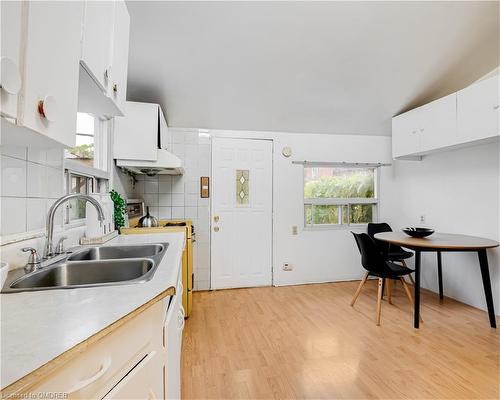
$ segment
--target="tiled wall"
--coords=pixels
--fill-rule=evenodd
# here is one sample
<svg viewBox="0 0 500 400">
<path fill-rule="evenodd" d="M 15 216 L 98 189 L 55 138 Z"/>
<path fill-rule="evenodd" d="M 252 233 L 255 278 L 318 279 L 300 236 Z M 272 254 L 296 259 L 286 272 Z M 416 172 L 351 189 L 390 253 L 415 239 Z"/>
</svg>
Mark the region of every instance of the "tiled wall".
<svg viewBox="0 0 500 400">
<path fill-rule="evenodd" d="M 0 146 L 1 158 L 1 190 L 0 194 L 1 210 L 0 233 L 2 237 L 26 232 L 39 230 L 45 228 L 45 218 L 48 209 L 54 201 L 63 194 L 63 151 L 59 149 L 43 149 L 27 147 L 9 146 Z M 62 214 L 60 214 L 55 222 L 62 223 Z"/>
<path fill-rule="evenodd" d="M 149 177 L 142 175 L 137 176 L 138 181 L 135 185 L 132 193 L 128 193 L 128 197 L 139 197 L 144 199 L 145 205 L 150 206 L 150 213 L 154 216 L 161 219 L 192 219 L 196 234 L 196 242 L 194 246 L 194 259 L 193 268 L 195 276 L 194 290 L 205 290 L 210 288 L 210 199 L 200 199 L 200 176 L 210 176 L 211 170 L 211 143 L 209 135 L 205 132 L 197 129 L 186 129 L 170 128 L 172 133 L 172 152 L 182 159 L 185 170 L 185 174 L 181 176 L 160 175 L 155 177 Z"/>
</svg>

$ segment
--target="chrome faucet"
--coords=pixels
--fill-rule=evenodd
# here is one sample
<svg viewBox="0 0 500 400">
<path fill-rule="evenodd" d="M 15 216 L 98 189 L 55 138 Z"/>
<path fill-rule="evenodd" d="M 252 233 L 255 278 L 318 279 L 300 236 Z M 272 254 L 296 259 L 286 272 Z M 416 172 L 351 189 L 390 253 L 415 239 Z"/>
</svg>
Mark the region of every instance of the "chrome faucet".
<svg viewBox="0 0 500 400">
<path fill-rule="evenodd" d="M 53 247 L 53 235 L 54 219 L 56 211 L 58 207 L 69 200 L 74 199 L 82 199 L 87 201 L 94 205 L 98 213 L 98 219 L 102 224 L 105 218 L 103 209 L 101 205 L 97 200 L 90 196 L 85 194 L 76 193 L 72 194 L 66 195 L 53 202 L 55 203 L 49 209 L 46 221 L 46 241 L 44 249 L 43 259 L 47 259 L 56 256 Z"/>
</svg>

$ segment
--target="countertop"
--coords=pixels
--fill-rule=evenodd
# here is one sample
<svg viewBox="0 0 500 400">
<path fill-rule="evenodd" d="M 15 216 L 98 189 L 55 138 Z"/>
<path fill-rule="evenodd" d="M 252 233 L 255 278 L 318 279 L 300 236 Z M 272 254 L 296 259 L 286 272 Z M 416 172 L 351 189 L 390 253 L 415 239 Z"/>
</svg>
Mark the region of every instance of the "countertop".
<svg viewBox="0 0 500 400">
<path fill-rule="evenodd" d="M 3 389 L 55 359 L 64 353 L 95 335 L 165 292 L 168 288 L 175 287 L 180 271 L 179 267 L 185 242 L 185 233 L 181 232 L 128 235 L 120 235 L 104 245 L 134 244 L 168 242 L 168 248 L 152 279 L 146 283 L 93 288 L 65 289 L 5 294 L 0 294 L 1 324 L 1 376 L 0 386 Z"/>
</svg>

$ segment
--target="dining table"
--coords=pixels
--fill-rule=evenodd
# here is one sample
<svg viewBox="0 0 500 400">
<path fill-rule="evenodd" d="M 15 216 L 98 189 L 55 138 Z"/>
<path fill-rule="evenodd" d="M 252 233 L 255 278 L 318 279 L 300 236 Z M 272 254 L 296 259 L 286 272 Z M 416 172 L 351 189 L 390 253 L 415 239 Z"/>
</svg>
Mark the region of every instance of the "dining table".
<svg viewBox="0 0 500 400">
<path fill-rule="evenodd" d="M 442 252 L 477 252 L 489 318 L 491 328 L 496 328 L 496 320 L 494 308 L 487 254 L 487 249 L 491 249 L 499 246 L 499 242 L 494 240 L 480 237 L 459 234 L 435 233 L 429 236 L 422 238 L 412 237 L 402 232 L 384 232 L 373 235 L 375 239 L 415 251 L 414 317 L 414 328 L 419 328 L 420 316 L 420 294 L 421 272 L 421 252 L 436 252 L 437 256 L 439 295 L 442 301 L 443 297 L 442 268 Z"/>
</svg>

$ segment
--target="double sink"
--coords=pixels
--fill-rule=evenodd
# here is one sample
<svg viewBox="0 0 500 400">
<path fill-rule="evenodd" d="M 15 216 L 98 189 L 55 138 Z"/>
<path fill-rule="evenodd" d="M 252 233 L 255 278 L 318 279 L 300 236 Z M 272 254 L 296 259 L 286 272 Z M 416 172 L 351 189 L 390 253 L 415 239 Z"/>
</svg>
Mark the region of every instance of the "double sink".
<svg viewBox="0 0 500 400">
<path fill-rule="evenodd" d="M 1 293 L 12 293 L 24 291 L 33 291 L 55 289 L 64 289 L 142 283 L 148 281 L 152 278 L 168 247 L 168 243 L 159 243 L 157 244 L 129 245 L 94 247 L 88 247 L 77 251 L 69 255 L 64 259 L 51 265 L 27 274 L 23 274 L 22 269 L 13 271 L 9 275 L 2 289 Z"/>
</svg>

